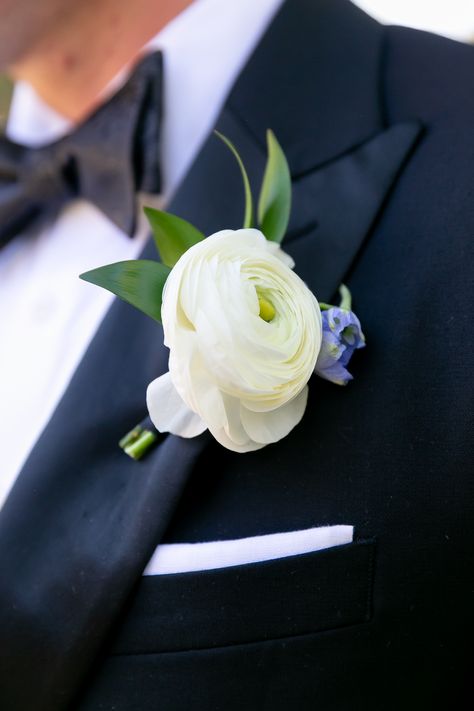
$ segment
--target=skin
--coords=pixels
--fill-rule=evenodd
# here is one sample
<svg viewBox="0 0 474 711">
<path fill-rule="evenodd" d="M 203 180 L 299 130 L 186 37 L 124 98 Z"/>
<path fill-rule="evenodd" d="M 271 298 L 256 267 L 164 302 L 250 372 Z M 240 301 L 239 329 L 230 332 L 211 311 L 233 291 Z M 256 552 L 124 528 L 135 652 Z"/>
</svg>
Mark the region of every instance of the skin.
<svg viewBox="0 0 474 711">
<path fill-rule="evenodd" d="M 26 80 L 50 106 L 74 121 L 80 121 L 96 108 L 101 93 L 113 77 L 123 68 L 134 63 L 140 55 L 141 48 L 169 22 L 190 4 L 191 0 L 88 0 L 0 0 L 0 70 L 15 80 Z"/>
</svg>

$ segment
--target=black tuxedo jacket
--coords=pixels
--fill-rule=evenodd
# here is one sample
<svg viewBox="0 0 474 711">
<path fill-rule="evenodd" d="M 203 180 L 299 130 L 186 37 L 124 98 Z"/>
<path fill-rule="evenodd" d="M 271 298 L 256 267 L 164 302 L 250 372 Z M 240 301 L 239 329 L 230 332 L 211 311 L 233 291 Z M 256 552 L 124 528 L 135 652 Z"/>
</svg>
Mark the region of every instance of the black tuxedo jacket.
<svg viewBox="0 0 474 711">
<path fill-rule="evenodd" d="M 321 300 L 332 301 L 343 278 L 349 286 L 367 338 L 367 347 L 352 359 L 353 382 L 345 389 L 313 378 L 306 417 L 285 440 L 254 453 L 237 455 L 222 448 L 206 435 L 188 441 L 167 435 L 144 461 L 135 464 L 118 449 L 117 440 L 143 416 L 146 384 L 168 368 L 160 327 L 120 301 L 113 305 L 11 493 L 0 518 L 1 711 L 51 711 L 68 708 L 90 711 L 297 709 L 328 711 L 471 709 L 467 696 L 468 650 L 472 643 L 472 452 L 469 441 L 472 407 L 473 332 L 469 273 L 473 255 L 474 49 L 421 32 L 379 25 L 345 0 L 286 0 L 233 89 L 217 124 L 243 154 L 253 183 L 258 186 L 265 160 L 265 128 L 272 127 L 288 156 L 294 182 L 294 206 L 285 248 L 295 257 L 297 270 Z M 319 552 L 219 570 L 142 578 L 143 569 L 158 543 L 229 539 L 338 523 L 355 524 L 355 542 Z M 207 233 L 240 225 L 244 208 L 239 173 L 224 146 L 210 136 L 170 208 Z"/>
</svg>

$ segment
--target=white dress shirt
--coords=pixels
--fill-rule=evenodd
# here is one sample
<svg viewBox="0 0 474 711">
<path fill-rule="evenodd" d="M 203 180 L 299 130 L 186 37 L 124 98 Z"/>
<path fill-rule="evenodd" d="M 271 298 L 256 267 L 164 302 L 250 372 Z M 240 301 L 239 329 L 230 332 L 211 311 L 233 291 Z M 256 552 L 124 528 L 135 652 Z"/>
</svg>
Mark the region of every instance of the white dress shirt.
<svg viewBox="0 0 474 711">
<path fill-rule="evenodd" d="M 48 421 L 112 301 L 112 294 L 78 280 L 79 273 L 103 264 L 136 258 L 143 248 L 148 232 L 143 218 L 133 239 L 125 235 L 91 204 L 77 199 L 65 207 L 56 220 L 40 231 L 31 231 L 15 238 L 0 253 L 0 507 L 6 498 L 25 460 Z M 212 128 L 233 83 L 282 1 L 281 0 L 196 0 L 193 4 L 165 27 L 145 50 L 163 49 L 165 65 L 165 109 L 162 161 L 165 190 L 158 203 L 164 205 L 180 183 L 200 147 Z M 7 129 L 10 138 L 26 145 L 37 146 L 56 140 L 71 128 L 71 124 L 43 103 L 28 84 L 19 83 L 15 88 Z M 114 89 L 127 78 L 121 75 L 111 85 Z"/>
</svg>

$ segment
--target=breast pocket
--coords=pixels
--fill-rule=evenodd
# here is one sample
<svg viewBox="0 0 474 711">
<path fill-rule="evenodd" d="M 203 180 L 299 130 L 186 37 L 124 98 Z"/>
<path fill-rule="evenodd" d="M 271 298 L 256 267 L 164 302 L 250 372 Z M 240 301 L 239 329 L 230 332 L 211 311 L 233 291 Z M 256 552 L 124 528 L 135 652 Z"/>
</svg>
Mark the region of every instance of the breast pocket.
<svg viewBox="0 0 474 711">
<path fill-rule="evenodd" d="M 366 622 L 370 619 L 374 568 L 375 539 L 365 539 L 320 551 L 260 562 L 212 570 L 145 577 L 140 582 L 111 649 L 113 654 L 132 654 L 170 652 L 204 649 L 297 636 Z"/>
</svg>

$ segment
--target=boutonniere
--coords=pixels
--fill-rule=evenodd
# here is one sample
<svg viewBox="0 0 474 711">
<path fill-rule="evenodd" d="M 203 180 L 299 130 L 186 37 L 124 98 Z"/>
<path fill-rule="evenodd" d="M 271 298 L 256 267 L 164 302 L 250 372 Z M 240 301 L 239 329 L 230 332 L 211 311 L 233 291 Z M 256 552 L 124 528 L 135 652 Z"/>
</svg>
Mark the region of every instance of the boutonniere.
<svg viewBox="0 0 474 711">
<path fill-rule="evenodd" d="M 256 212 L 258 229 L 254 227 L 254 205 L 246 170 L 237 150 L 227 138 L 218 134 L 235 156 L 243 178 L 245 201 L 243 228 L 235 231 L 226 229 L 206 237 L 194 226 L 177 216 L 150 208 L 144 208 L 162 261 L 134 260 L 108 265 L 82 274 L 81 278 L 109 290 L 163 325 L 164 343 L 169 349 L 169 370 L 148 385 L 146 399 L 149 415 L 157 430 L 185 437 L 195 437 L 207 429 L 221 445 L 238 453 L 256 450 L 282 439 L 300 422 L 306 409 L 309 381 L 313 373 L 343 386 L 351 379 L 347 367 L 354 351 L 366 345 L 360 322 L 352 310 L 350 291 L 341 285 L 341 304 L 322 304 L 295 272 L 293 259 L 281 247 L 289 221 L 291 201 L 291 181 L 287 160 L 273 133 L 267 132 L 268 155 Z M 154 434 L 137 426 L 121 442 L 122 449 L 135 458 L 140 458 L 154 439 Z"/>
</svg>

